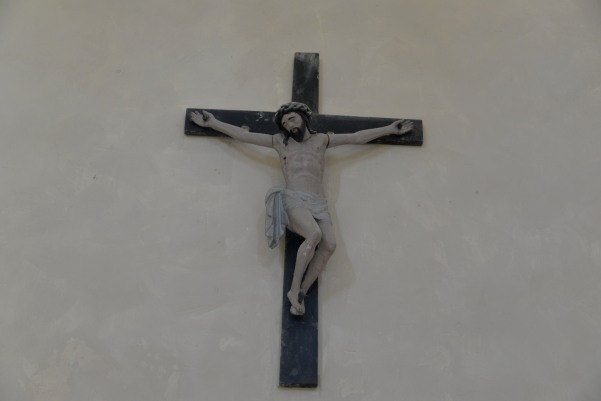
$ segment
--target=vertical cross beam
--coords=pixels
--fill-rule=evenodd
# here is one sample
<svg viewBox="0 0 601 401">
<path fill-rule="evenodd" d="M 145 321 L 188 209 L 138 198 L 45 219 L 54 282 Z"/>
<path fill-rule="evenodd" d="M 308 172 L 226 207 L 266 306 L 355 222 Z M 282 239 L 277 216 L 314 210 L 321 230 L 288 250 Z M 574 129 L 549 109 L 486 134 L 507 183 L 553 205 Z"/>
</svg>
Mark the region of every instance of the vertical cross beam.
<svg viewBox="0 0 601 401">
<path fill-rule="evenodd" d="M 284 387 L 297 387 L 314 388 L 318 385 L 318 282 L 316 281 L 305 300 L 305 315 L 296 317 L 289 312 L 291 305 L 286 295 L 291 286 L 298 249 L 303 240 L 300 236 L 287 230 L 286 235 L 283 292 L 280 369 L 279 386 Z M 294 65 L 292 101 L 302 102 L 308 105 L 314 113 L 318 113 L 319 81 L 318 69 L 319 65 L 319 53 L 295 53 Z"/>
<path fill-rule="evenodd" d="M 300 102 L 306 104 L 314 113 L 318 113 L 319 107 L 319 53 L 295 53 L 294 62 L 292 97 L 292 102 Z"/>
</svg>

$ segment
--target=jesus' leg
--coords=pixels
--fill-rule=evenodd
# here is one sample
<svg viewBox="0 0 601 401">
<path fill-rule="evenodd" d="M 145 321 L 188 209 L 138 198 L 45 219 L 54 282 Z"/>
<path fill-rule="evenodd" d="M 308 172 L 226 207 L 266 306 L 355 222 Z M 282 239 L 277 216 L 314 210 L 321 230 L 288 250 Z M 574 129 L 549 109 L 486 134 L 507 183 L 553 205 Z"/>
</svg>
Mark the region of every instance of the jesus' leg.
<svg viewBox="0 0 601 401">
<path fill-rule="evenodd" d="M 300 291 L 304 294 L 308 294 L 307 293 L 325 266 L 327 262 L 334 252 L 336 247 L 336 243 L 334 233 L 334 229 L 332 223 L 328 221 L 321 220 L 317 222 L 322 233 L 322 237 L 314 256 L 309 265 L 305 276 L 302 282 Z"/>
<path fill-rule="evenodd" d="M 302 315 L 305 311 L 303 299 L 305 293 L 301 292 L 301 283 L 309 262 L 313 259 L 317 245 L 322 240 L 322 233 L 320 227 L 313 217 L 309 210 L 301 208 L 292 208 L 287 211 L 289 223 L 287 228 L 300 235 L 305 239 L 298 249 L 292 283 L 290 290 L 287 295 L 292 305 L 290 312 L 296 315 Z"/>
</svg>

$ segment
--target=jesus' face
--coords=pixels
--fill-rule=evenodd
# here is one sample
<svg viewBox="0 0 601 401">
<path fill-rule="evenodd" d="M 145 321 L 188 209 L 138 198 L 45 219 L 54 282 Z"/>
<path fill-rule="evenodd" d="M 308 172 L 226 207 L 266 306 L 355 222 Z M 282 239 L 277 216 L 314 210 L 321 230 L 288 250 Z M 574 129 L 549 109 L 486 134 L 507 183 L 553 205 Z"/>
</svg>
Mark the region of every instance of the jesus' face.
<svg viewBox="0 0 601 401">
<path fill-rule="evenodd" d="M 298 141 L 302 139 L 304 135 L 306 127 L 305 121 L 303 119 L 298 113 L 294 112 L 286 113 L 282 118 L 281 123 L 285 130 L 288 131 L 293 138 Z"/>
</svg>

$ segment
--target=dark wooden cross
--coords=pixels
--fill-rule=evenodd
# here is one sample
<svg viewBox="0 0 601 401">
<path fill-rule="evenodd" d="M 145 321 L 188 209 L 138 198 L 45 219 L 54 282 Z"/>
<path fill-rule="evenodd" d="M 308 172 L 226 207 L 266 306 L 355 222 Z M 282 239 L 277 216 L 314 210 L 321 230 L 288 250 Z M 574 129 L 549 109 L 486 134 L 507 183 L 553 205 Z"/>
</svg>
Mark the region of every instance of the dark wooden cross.
<svg viewBox="0 0 601 401">
<path fill-rule="evenodd" d="M 303 241 L 301 237 L 287 230 L 285 252 L 282 318 L 280 373 L 279 383 L 281 387 L 318 387 L 318 286 L 316 281 L 305 300 L 305 316 L 295 316 L 289 313 L 291 305 L 286 295 L 291 286 L 298 248 Z M 314 113 L 311 122 L 311 128 L 318 132 L 350 133 L 366 129 L 388 125 L 399 119 L 387 118 L 355 117 L 318 114 L 319 74 L 319 55 L 315 53 L 295 53 L 294 65 L 292 101 L 306 103 Z M 273 122 L 274 112 L 203 109 L 212 113 L 217 119 L 236 126 L 247 127 L 253 132 L 274 132 L 278 129 Z M 422 120 L 413 120 L 413 130 L 407 135 L 382 137 L 371 142 L 383 144 L 421 146 L 423 141 Z M 207 128 L 202 128 L 190 121 L 190 113 L 198 109 L 186 109 L 185 130 L 186 135 L 207 136 L 226 136 Z"/>
</svg>

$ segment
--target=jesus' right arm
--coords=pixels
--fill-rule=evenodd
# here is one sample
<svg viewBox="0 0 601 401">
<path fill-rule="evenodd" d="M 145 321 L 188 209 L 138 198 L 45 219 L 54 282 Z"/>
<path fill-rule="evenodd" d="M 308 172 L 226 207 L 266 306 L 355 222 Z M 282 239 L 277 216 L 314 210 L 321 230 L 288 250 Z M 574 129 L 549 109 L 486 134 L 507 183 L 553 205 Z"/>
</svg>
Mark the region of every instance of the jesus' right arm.
<svg viewBox="0 0 601 401">
<path fill-rule="evenodd" d="M 194 111 L 190 114 L 191 121 L 200 126 L 212 129 L 242 142 L 248 143 L 260 146 L 269 147 L 273 147 L 273 140 L 272 135 L 268 135 L 260 133 L 252 133 L 233 125 L 225 123 L 217 119 L 210 113 L 202 109 L 202 112 Z"/>
</svg>

